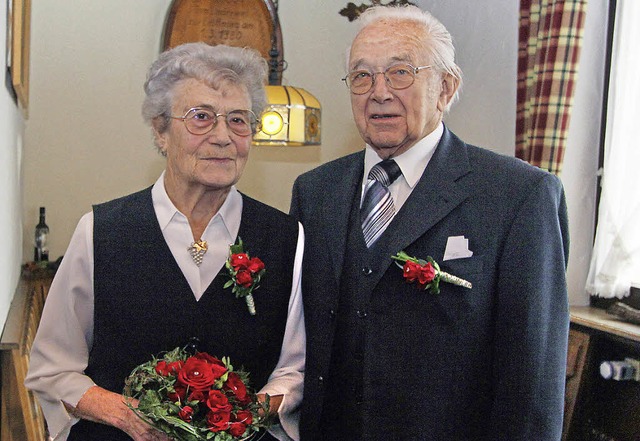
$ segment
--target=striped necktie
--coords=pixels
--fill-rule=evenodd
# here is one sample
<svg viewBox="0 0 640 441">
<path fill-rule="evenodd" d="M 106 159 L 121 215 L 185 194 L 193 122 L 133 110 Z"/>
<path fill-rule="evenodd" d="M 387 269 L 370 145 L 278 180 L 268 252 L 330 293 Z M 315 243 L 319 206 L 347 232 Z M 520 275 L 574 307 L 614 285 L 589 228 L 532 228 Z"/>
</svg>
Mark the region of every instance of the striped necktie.
<svg viewBox="0 0 640 441">
<path fill-rule="evenodd" d="M 364 190 L 364 196 L 362 205 L 360 211 L 360 215 L 365 242 L 368 248 L 379 238 L 395 215 L 395 210 L 392 197 L 387 187 L 397 179 L 402 174 L 400 168 L 394 160 L 387 159 L 375 165 L 369 173 L 367 183 Z"/>
</svg>

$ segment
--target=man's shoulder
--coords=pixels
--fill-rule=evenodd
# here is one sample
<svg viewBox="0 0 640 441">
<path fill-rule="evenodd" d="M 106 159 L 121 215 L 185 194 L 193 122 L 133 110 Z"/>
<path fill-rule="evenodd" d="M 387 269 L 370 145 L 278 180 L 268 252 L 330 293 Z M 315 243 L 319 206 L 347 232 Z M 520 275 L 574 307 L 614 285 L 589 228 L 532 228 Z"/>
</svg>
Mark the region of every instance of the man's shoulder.
<svg viewBox="0 0 640 441">
<path fill-rule="evenodd" d="M 243 203 L 243 212 L 242 214 L 243 222 L 254 222 L 262 228 L 269 224 L 276 228 L 287 228 L 291 231 L 297 231 L 298 224 L 294 217 L 289 214 L 284 212 L 279 209 L 251 197 L 241 192 Z"/>
<path fill-rule="evenodd" d="M 555 176 L 547 171 L 532 165 L 521 159 L 484 148 L 467 144 L 467 150 L 470 163 L 476 174 L 486 175 L 494 179 L 503 179 L 509 181 L 520 182 L 532 180 L 535 181 L 542 179 L 546 179 L 555 180 Z"/>
<path fill-rule="evenodd" d="M 315 168 L 300 175 L 297 180 L 302 182 L 311 181 L 315 181 L 319 179 L 327 179 L 333 176 L 340 176 L 352 171 L 354 167 L 359 167 L 363 165 L 364 151 L 359 151 L 354 153 L 335 159 L 318 166 Z"/>
<path fill-rule="evenodd" d="M 277 208 L 260 201 L 240 192 L 243 200 L 243 212 L 251 211 L 252 214 L 266 215 L 281 221 L 287 221 L 294 222 L 293 217 Z"/>
</svg>

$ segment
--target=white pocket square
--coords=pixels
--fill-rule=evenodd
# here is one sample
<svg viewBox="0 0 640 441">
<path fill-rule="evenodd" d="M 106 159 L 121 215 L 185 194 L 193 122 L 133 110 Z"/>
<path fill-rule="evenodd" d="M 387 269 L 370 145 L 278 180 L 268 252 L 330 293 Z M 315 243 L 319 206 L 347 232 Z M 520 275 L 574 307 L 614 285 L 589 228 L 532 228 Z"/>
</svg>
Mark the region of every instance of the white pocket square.
<svg viewBox="0 0 640 441">
<path fill-rule="evenodd" d="M 469 240 L 462 236 L 452 236 L 448 237 L 444 255 L 443 260 L 444 261 L 463 258 L 467 258 L 472 256 L 473 252 L 469 250 L 468 245 Z"/>
</svg>

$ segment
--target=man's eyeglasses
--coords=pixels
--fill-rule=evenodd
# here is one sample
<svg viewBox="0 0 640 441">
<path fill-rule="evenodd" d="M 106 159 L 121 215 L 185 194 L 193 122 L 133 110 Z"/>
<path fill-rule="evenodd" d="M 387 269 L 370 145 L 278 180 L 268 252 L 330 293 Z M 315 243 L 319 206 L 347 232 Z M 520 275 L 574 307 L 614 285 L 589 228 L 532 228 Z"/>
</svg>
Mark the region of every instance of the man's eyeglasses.
<svg viewBox="0 0 640 441">
<path fill-rule="evenodd" d="M 198 135 L 202 135 L 211 131 L 216 126 L 219 117 L 224 117 L 228 128 L 237 135 L 242 136 L 249 136 L 257 130 L 258 120 L 254 113 L 249 110 L 235 110 L 231 111 L 226 114 L 219 114 L 209 109 L 196 107 L 188 110 L 184 116 L 170 116 L 170 118 L 177 119 L 181 119 L 184 123 L 186 128 L 191 134 Z"/>
<path fill-rule="evenodd" d="M 415 67 L 409 64 L 399 64 L 391 66 L 382 72 L 373 72 L 366 70 L 359 70 L 351 72 L 342 79 L 346 84 L 352 93 L 359 95 L 369 92 L 375 84 L 375 79 L 377 74 L 383 74 L 387 85 L 392 89 L 399 90 L 407 88 L 414 83 L 416 74 L 423 69 L 431 68 L 430 65 Z"/>
</svg>

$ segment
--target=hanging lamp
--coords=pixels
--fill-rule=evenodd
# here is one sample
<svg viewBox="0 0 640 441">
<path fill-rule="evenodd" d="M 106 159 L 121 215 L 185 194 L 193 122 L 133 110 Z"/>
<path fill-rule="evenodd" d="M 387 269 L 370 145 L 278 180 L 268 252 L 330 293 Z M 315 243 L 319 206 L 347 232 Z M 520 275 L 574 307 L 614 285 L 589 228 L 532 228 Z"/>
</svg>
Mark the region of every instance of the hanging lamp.
<svg viewBox="0 0 640 441">
<path fill-rule="evenodd" d="M 253 136 L 253 144 L 264 146 L 293 146 L 316 145 L 321 144 L 321 104 L 310 92 L 298 87 L 280 85 L 281 75 L 287 66 L 286 61 L 280 59 L 280 55 L 274 31 L 272 38 L 272 46 L 270 51 L 269 70 L 269 84 L 266 88 L 267 104 L 261 116 L 261 129 Z M 275 9 L 273 30 L 279 28 L 278 7 L 277 1 L 273 1 Z"/>
</svg>

